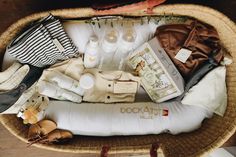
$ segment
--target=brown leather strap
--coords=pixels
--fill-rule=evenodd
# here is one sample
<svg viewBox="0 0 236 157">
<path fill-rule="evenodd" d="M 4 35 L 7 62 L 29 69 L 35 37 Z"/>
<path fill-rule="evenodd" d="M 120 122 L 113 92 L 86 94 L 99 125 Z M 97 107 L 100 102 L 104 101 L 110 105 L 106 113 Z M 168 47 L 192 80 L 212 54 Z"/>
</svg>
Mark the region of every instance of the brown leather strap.
<svg viewBox="0 0 236 157">
<path fill-rule="evenodd" d="M 151 148 L 150 151 L 150 157 L 158 157 L 157 149 L 159 148 L 159 144 L 157 143 L 153 143 Z"/>
<path fill-rule="evenodd" d="M 110 147 L 108 146 L 103 146 L 102 148 L 100 157 L 108 157 L 108 152 L 110 149 Z"/>
</svg>

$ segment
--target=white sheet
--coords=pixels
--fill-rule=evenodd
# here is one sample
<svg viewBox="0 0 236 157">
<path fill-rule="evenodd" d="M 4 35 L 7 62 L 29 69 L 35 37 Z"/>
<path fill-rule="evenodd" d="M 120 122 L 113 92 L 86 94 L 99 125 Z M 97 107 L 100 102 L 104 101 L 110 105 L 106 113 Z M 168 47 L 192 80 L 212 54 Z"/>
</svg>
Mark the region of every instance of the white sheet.
<svg viewBox="0 0 236 157">
<path fill-rule="evenodd" d="M 80 52 L 83 53 L 85 52 L 86 46 L 89 39 L 92 35 L 96 35 L 99 39 L 100 43 L 103 39 L 105 34 L 105 30 L 110 29 L 111 29 L 109 24 L 100 23 L 100 27 L 99 29 L 98 25 L 94 25 L 85 23 L 82 23 L 78 21 L 70 21 L 63 23 L 64 28 L 67 33 L 77 47 Z M 158 25 L 153 22 L 148 23 L 150 24 L 146 24 L 140 25 L 142 24 L 136 23 L 134 25 L 134 29 L 136 36 L 136 38 L 134 44 L 132 48 L 135 49 L 152 38 Z M 120 47 L 122 43 L 120 41 L 119 43 L 120 36 L 121 38 L 123 28 L 119 26 L 122 24 L 118 24 L 113 26 L 112 29 L 116 29 L 118 32 L 119 36 L 118 43 L 117 47 Z"/>
</svg>

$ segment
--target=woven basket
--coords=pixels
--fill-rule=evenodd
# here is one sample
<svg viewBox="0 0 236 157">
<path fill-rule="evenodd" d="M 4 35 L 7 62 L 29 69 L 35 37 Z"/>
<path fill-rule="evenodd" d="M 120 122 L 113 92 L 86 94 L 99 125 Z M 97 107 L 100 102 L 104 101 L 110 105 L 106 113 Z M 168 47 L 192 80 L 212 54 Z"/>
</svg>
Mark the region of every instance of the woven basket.
<svg viewBox="0 0 236 157">
<path fill-rule="evenodd" d="M 155 8 L 153 13 L 156 15 L 171 14 L 189 16 L 207 23 L 214 26 L 218 31 L 223 45 L 226 50 L 231 53 L 234 59 L 234 63 L 227 68 L 228 106 L 224 118 L 214 115 L 210 120 L 205 120 L 201 128 L 193 132 L 176 135 L 175 136 L 167 134 L 139 136 L 124 136 L 102 137 L 96 137 L 76 136 L 70 143 L 63 145 L 45 145 L 35 144 L 37 147 L 61 152 L 86 153 L 100 154 L 101 148 L 105 145 L 110 147 L 108 154 L 116 154 L 116 156 L 124 156 L 124 154 L 148 154 L 152 144 L 157 142 L 161 144 L 160 148 L 157 153 L 161 156 L 172 157 L 178 156 L 191 157 L 201 156 L 220 146 L 229 139 L 229 137 L 236 131 L 236 67 L 236 28 L 235 24 L 222 14 L 212 9 L 206 7 L 195 5 L 163 5 Z M 49 12 L 44 12 L 42 13 L 34 14 L 20 20 L 14 24 L 3 33 L 0 38 L 0 57 L 3 58 L 5 48 L 12 38 L 28 23 L 32 21 L 48 15 Z M 17 137 L 26 142 L 28 128 L 14 115 L 1 115 L 0 119 L 3 125 L 13 134 Z M 64 18 L 73 18 L 95 16 L 95 12 L 90 8 L 84 8 L 82 9 L 70 9 L 49 11 L 54 15 Z M 120 13 L 124 15 L 140 16 L 145 15 L 144 9 L 128 13 Z"/>
</svg>

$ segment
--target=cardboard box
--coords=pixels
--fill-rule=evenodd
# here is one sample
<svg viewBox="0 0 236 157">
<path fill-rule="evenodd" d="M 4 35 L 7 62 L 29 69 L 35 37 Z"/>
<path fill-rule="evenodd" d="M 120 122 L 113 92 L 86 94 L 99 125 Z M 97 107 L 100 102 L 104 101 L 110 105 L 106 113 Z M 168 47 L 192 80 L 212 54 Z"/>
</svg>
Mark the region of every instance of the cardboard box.
<svg viewBox="0 0 236 157">
<path fill-rule="evenodd" d="M 162 102 L 171 99 L 180 95 L 184 92 L 184 80 L 183 78 L 165 51 L 161 46 L 159 42 L 155 37 L 153 39 L 139 47 L 129 56 L 127 61 L 129 66 L 138 73 L 141 78 L 141 84 L 154 102 Z"/>
</svg>

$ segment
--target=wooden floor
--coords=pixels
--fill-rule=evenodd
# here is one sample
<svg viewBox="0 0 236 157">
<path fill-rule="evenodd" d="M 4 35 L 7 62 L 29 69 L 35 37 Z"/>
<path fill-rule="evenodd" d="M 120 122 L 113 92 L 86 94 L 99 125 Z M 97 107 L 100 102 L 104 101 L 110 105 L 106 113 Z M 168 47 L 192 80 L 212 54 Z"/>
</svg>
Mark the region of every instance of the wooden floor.
<svg viewBox="0 0 236 157">
<path fill-rule="evenodd" d="M 0 0 L 0 34 L 9 26 L 17 20 L 23 17 L 33 13 L 48 10 L 62 8 L 68 8 L 84 6 L 88 6 L 92 4 L 92 0 L 34 0 Z M 26 147 L 26 144 L 22 142 L 9 133 L 0 123 L 0 157 L 53 157 L 51 156 L 60 157 L 78 157 L 80 156 L 87 157 L 91 155 L 82 155 L 66 153 L 61 153 L 39 149 L 34 147 Z M 233 20 L 236 21 L 236 10 L 235 12 L 236 4 L 236 0 L 166 0 L 170 3 L 176 3 L 181 1 L 183 3 L 195 3 L 203 5 L 207 5 L 221 11 L 228 16 Z M 227 142 L 226 142 L 224 146 L 236 146 L 236 134 Z M 107 0 L 97 0 L 96 3 L 105 1 L 110 2 Z"/>
</svg>

